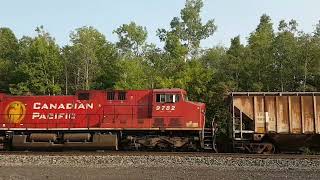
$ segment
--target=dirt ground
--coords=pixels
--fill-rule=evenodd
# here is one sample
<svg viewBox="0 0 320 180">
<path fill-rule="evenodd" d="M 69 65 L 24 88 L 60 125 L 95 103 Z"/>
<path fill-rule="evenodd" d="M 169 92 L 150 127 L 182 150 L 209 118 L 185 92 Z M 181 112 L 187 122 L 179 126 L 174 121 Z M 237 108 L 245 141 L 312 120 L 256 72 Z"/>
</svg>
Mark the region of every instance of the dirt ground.
<svg viewBox="0 0 320 180">
<path fill-rule="evenodd" d="M 51 180 L 59 179 L 60 180 L 95 179 L 171 179 L 236 179 L 250 179 L 254 180 L 259 179 L 277 179 L 281 180 L 288 179 L 306 179 L 311 180 L 316 179 L 320 179 L 320 172 L 313 170 L 272 170 L 240 168 L 234 169 L 212 168 L 166 168 L 168 167 L 156 168 L 145 167 L 137 168 L 122 168 L 118 167 L 114 168 L 76 168 L 54 167 L 35 167 L 26 166 L 8 167 L 2 166 L 0 169 L 0 180 L 25 180 L 29 179 L 44 180 L 46 179 Z"/>
</svg>

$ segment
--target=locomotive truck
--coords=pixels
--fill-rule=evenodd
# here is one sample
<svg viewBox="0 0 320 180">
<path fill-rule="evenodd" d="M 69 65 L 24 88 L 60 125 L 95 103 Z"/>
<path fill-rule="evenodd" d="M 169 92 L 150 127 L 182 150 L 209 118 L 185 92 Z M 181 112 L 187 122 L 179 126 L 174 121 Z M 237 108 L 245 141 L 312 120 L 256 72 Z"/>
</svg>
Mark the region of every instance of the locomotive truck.
<svg viewBox="0 0 320 180">
<path fill-rule="evenodd" d="M 188 101 L 186 90 L 178 89 L 156 89 L 152 90 L 130 90 L 126 91 L 114 90 L 107 91 L 101 90 L 78 91 L 75 95 L 61 96 L 13 96 L 2 93 L 0 95 L 0 149 L 43 149 L 47 150 L 62 149 L 133 149 L 138 150 L 142 149 L 179 150 L 195 150 L 204 149 L 213 150 L 215 146 L 213 142 L 213 131 L 210 129 L 205 129 L 205 114 L 206 108 L 204 103 Z"/>
</svg>

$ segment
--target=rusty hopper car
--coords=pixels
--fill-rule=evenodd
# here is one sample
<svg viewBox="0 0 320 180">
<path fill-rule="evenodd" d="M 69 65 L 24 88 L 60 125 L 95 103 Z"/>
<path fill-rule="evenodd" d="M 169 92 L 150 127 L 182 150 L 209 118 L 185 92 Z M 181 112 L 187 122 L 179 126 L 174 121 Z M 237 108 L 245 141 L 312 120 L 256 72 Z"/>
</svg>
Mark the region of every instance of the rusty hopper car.
<svg viewBox="0 0 320 180">
<path fill-rule="evenodd" d="M 301 150 L 303 148 L 320 148 L 320 92 L 239 92 L 235 92 L 231 94 L 232 128 L 231 132 L 234 148 L 237 150 L 253 153 L 272 153 L 276 150 L 283 151 Z"/>
<path fill-rule="evenodd" d="M 197 102 L 188 101 L 186 91 L 179 89 L 155 89 L 151 90 L 105 91 L 101 90 L 79 91 L 75 95 L 63 96 L 13 96 L 0 93 L 0 144 L 2 149 L 44 149 L 48 150 L 65 148 L 80 149 L 160 149 L 169 150 L 178 149 L 180 150 L 213 148 L 212 136 L 211 131 L 205 132 L 204 126 L 205 122 L 205 104 Z"/>
</svg>

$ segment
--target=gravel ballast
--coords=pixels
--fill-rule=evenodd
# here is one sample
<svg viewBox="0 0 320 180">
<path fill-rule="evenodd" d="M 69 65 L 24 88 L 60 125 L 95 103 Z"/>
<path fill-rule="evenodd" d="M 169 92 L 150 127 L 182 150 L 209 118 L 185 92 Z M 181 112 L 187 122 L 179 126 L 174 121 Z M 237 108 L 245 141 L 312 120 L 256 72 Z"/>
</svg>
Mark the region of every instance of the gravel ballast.
<svg viewBox="0 0 320 180">
<path fill-rule="evenodd" d="M 272 157 L 268 158 L 250 157 L 238 157 L 234 156 L 230 157 L 226 156 L 187 156 L 167 155 L 163 156 L 143 155 L 83 155 L 68 156 L 52 155 L 36 155 L 0 155 L 0 167 L 9 166 L 25 166 L 48 167 L 81 167 L 98 168 L 121 167 L 129 168 L 134 167 L 188 167 L 209 168 L 214 167 L 225 168 L 253 168 L 276 169 L 297 169 L 320 170 L 320 159 L 314 158 L 310 159 L 306 158 L 279 158 Z"/>
<path fill-rule="evenodd" d="M 172 179 L 220 179 L 230 180 L 239 179 L 269 180 L 271 179 L 282 180 L 286 179 L 295 180 L 305 179 L 312 180 L 320 179 L 320 157 L 304 158 L 304 156 L 292 156 L 285 158 L 279 156 L 257 157 L 242 155 L 221 155 L 217 154 L 213 155 L 195 155 L 173 154 L 164 155 L 145 153 L 133 154 L 121 153 L 121 155 L 114 153 L 100 155 L 99 153 L 81 154 L 78 153 L 65 155 L 63 153 L 55 154 L 49 153 L 13 154 L 9 153 L 7 154 L 0 154 L 0 180 L 5 179 L 20 179 L 53 180 L 57 179 L 61 180 L 102 179 L 135 179 L 139 180 L 144 179 L 161 179 L 165 180 Z"/>
</svg>

